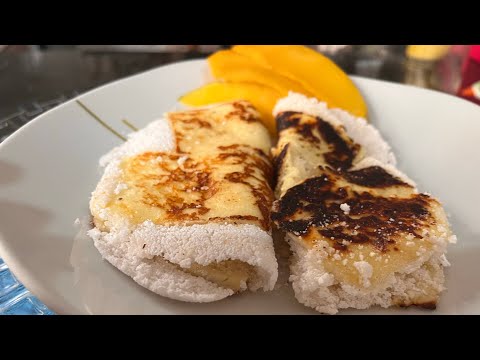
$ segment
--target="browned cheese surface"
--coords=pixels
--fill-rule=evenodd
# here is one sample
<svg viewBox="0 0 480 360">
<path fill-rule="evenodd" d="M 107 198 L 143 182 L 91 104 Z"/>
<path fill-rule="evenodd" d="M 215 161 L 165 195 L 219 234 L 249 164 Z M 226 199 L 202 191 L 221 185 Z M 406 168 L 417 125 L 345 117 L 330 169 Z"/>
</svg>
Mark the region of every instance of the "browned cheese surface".
<svg viewBox="0 0 480 360">
<path fill-rule="evenodd" d="M 270 230 L 270 210 L 273 198 L 270 182 L 272 178 L 272 168 L 269 156 L 270 140 L 268 132 L 259 119 L 258 113 L 248 102 L 239 101 L 231 103 L 222 104 L 203 109 L 169 113 L 168 117 L 175 137 L 176 149 L 171 152 L 149 152 L 123 159 L 120 166 L 122 173 L 119 183 L 126 183 L 126 189 L 122 190 L 108 205 L 109 211 L 119 214 L 128 218 L 131 223 L 138 224 L 148 220 L 161 225 L 205 223 L 209 222 L 257 224 L 266 230 Z"/>
<path fill-rule="evenodd" d="M 433 244 L 426 239 L 427 232 L 430 236 L 440 235 L 437 225 L 442 224 L 449 228 L 442 208 L 438 201 L 428 195 L 420 194 L 410 185 L 401 179 L 392 175 L 379 165 L 356 170 L 351 168 L 365 157 L 364 150 L 349 137 L 341 126 L 337 127 L 320 118 L 295 112 L 283 112 L 276 118 L 279 132 L 279 142 L 273 150 L 275 170 L 277 181 L 276 194 L 278 199 L 275 203 L 272 219 L 280 229 L 291 234 L 306 247 L 327 243 L 328 255 L 323 264 L 326 270 L 334 275 L 342 283 L 361 286 L 361 278 L 353 263 L 366 260 L 372 267 L 371 288 L 379 286 L 392 274 L 399 271 L 418 259 L 421 254 L 432 249 Z"/>
</svg>

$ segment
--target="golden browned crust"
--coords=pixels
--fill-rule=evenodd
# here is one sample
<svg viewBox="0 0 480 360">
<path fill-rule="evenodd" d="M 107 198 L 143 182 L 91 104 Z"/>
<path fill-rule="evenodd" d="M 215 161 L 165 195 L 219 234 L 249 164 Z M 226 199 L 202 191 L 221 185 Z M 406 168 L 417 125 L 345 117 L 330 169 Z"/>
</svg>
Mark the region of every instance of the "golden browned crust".
<svg viewBox="0 0 480 360">
<path fill-rule="evenodd" d="M 172 152 L 148 152 L 123 159 L 120 165 L 122 173 L 119 183 L 126 184 L 125 189 L 107 206 L 112 210 L 125 215 L 134 223 L 140 223 L 148 219 L 161 224 L 221 222 L 234 223 L 254 223 L 266 230 L 270 230 L 270 210 L 273 199 L 273 195 L 270 182 L 273 176 L 271 161 L 268 153 L 270 142 L 267 131 L 262 124 L 255 109 L 248 102 L 238 101 L 204 109 L 192 110 L 167 114 L 174 134 L 176 149 Z"/>
</svg>

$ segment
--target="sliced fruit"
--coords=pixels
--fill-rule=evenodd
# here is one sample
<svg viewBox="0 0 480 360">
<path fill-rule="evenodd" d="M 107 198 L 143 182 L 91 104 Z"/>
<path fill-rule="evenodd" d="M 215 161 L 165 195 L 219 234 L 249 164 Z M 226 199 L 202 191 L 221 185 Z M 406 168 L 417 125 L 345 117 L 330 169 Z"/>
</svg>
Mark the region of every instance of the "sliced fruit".
<svg viewBox="0 0 480 360">
<path fill-rule="evenodd" d="M 287 96 L 289 91 L 297 92 L 311 97 L 314 96 L 311 92 L 307 91 L 301 84 L 269 69 L 259 65 L 254 60 L 230 50 L 223 50 L 215 53 L 208 58 L 208 62 L 213 75 L 218 80 L 224 80 L 230 82 L 239 82 L 256 83 L 270 87 L 278 91 L 281 96 Z"/>
<path fill-rule="evenodd" d="M 331 60 L 310 48 L 304 46 L 294 45 L 236 45 L 231 49 L 235 52 L 248 57 L 255 61 L 260 65 L 268 68 L 282 75 L 300 83 L 307 90 L 314 94 L 318 99 L 326 102 L 331 107 L 338 107 L 348 111 L 357 116 L 365 117 L 367 113 L 367 107 L 360 92 L 348 76 Z"/>
<path fill-rule="evenodd" d="M 184 95 L 179 100 L 182 104 L 190 106 L 203 106 L 216 103 L 238 100 L 247 100 L 261 113 L 262 120 L 273 136 L 276 132 L 275 121 L 272 114 L 272 110 L 277 100 L 281 97 L 280 93 L 273 89 L 262 85 L 251 83 L 225 83 L 215 82 L 203 86 Z"/>
</svg>

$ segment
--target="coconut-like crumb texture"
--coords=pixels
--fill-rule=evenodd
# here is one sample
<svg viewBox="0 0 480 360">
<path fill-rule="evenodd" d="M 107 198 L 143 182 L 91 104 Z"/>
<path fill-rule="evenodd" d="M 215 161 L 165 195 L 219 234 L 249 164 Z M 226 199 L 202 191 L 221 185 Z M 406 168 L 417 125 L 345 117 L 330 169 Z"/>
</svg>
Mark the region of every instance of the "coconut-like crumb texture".
<svg viewBox="0 0 480 360">
<path fill-rule="evenodd" d="M 233 259 L 242 260 L 257 268 L 258 277 L 249 286 L 250 290 L 272 290 L 277 280 L 277 264 L 274 254 L 271 235 L 253 225 L 212 224 L 185 226 L 158 226 L 148 221 L 138 226 L 131 228 L 117 228 L 113 231 L 103 232 L 96 228 L 90 230 L 88 234 L 103 257 L 113 265 L 134 279 L 139 284 L 160 295 L 179 300 L 191 302 L 208 302 L 220 300 L 233 294 L 232 290 L 221 287 L 200 277 L 194 276 L 182 271 L 182 267 L 187 268 L 193 263 L 206 265 L 212 262 Z"/>
<path fill-rule="evenodd" d="M 193 264 L 206 265 L 227 260 L 239 260 L 251 265 L 255 270 L 255 276 L 249 281 L 248 288 L 253 291 L 259 289 L 272 290 L 277 280 L 278 272 L 271 234 L 255 225 L 247 224 L 226 224 L 218 223 L 165 226 L 159 225 L 147 220 L 140 224 L 131 224 L 127 218 L 109 212 L 107 206 L 111 199 L 119 194 L 125 187 L 120 181 L 122 171 L 120 165 L 123 158 L 149 152 L 164 152 L 173 151 L 175 147 L 175 138 L 167 117 L 153 122 L 143 129 L 130 135 L 128 141 L 103 156 L 100 160 L 100 165 L 105 167 L 103 175 L 92 195 L 90 206 L 92 213 L 97 220 L 95 228 L 91 229 L 88 233 L 103 258 L 132 278 L 139 284 L 160 295 L 174 299 L 191 302 L 208 302 L 220 300 L 233 294 L 231 289 L 224 288 L 201 277 L 192 275 L 181 269 L 189 267 Z"/>
</svg>

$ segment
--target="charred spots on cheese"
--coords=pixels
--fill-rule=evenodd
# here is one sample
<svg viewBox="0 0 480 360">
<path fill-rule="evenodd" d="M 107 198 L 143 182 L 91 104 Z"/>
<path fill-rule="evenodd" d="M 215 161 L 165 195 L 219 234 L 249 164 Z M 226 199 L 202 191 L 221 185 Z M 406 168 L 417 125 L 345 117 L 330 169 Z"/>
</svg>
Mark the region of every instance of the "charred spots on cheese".
<svg viewBox="0 0 480 360">
<path fill-rule="evenodd" d="M 276 124 L 277 132 L 279 133 L 284 130 L 298 125 L 302 115 L 301 113 L 288 111 L 287 112 L 283 112 L 277 115 L 275 119 L 276 120 Z"/>
<path fill-rule="evenodd" d="M 245 143 L 236 143 L 237 134 L 230 134 L 231 129 L 226 130 L 224 125 L 230 121 L 237 126 L 240 121 L 260 122 L 258 112 L 246 101 L 240 101 L 218 108 L 193 110 L 168 114 L 168 119 L 173 130 L 176 147 L 173 152 L 146 152 L 127 159 L 122 164 L 122 181 L 128 185 L 128 190 L 122 193 L 123 201 L 115 200 L 115 205 L 127 213 L 133 221 L 144 221 L 146 216 L 153 221 L 172 223 L 217 221 L 230 223 L 243 222 L 254 222 L 266 230 L 270 230 L 269 211 L 273 198 L 272 184 L 268 182 L 273 180 L 273 170 L 270 157 L 265 151 Z M 216 195 L 219 193 L 230 202 L 231 207 L 223 218 L 219 218 L 217 214 L 221 212 L 224 205 L 215 203 Z M 235 207 L 241 201 L 250 201 L 248 210 L 254 213 L 235 212 Z M 240 196 L 229 191 L 232 182 L 243 184 Z"/>
<path fill-rule="evenodd" d="M 228 219 L 237 220 L 246 220 L 248 221 L 253 220 L 257 220 L 259 219 L 254 216 L 248 215 L 233 215 L 231 216 L 219 218 L 220 217 L 214 217 L 210 219 L 218 220 L 222 220 L 228 218 Z"/>
<path fill-rule="evenodd" d="M 249 221 L 256 221 L 260 220 L 256 217 L 251 215 L 231 215 L 233 216 L 219 217 L 213 217 L 209 219 L 212 220 L 218 220 L 222 221 L 229 220 L 234 222 L 234 224 L 236 224 Z"/>
<path fill-rule="evenodd" d="M 225 174 L 222 181 L 241 183 L 249 189 L 262 216 L 262 219 L 252 216 L 228 216 L 222 220 L 257 220 L 266 231 L 270 229 L 269 213 L 273 197 L 271 186 L 265 181 L 272 176 L 272 169 L 267 157 L 265 158 L 253 147 L 235 145 L 222 147 L 222 151 L 214 158 L 205 159 L 205 161 L 198 162 L 183 154 L 159 153 L 144 153 L 129 161 L 127 171 L 142 174 L 136 181 L 136 186 L 144 189 L 143 201 L 145 205 L 164 209 L 167 220 L 188 220 L 193 221 L 200 220 L 202 216 L 208 214 L 210 209 L 205 205 L 206 201 L 216 194 L 219 182 L 212 180 L 212 170 L 226 164 L 233 164 L 242 165 L 242 171 L 237 171 Z M 154 165 L 150 174 L 146 165 L 152 162 L 161 155 L 162 161 Z M 149 188 L 148 184 L 159 192 L 154 192 L 144 190 Z"/>
<path fill-rule="evenodd" d="M 165 217 L 167 221 L 182 220 L 199 220 L 201 216 L 206 214 L 209 210 L 205 205 L 206 200 L 215 194 L 215 183 L 211 178 L 211 170 L 208 165 L 194 161 L 182 154 L 149 152 L 134 157 L 124 164 L 125 181 L 129 181 L 128 176 L 134 176 L 135 180 L 128 188 L 140 193 L 141 201 L 148 207 L 162 209 L 165 213 Z M 161 156 L 162 162 L 155 161 Z M 128 196 L 128 190 L 124 196 Z"/>
<path fill-rule="evenodd" d="M 217 148 L 222 151 L 236 150 L 236 149 L 240 148 L 240 145 L 236 144 L 231 144 L 233 145 L 223 146 L 218 146 Z"/>
<path fill-rule="evenodd" d="M 288 129 L 292 129 L 305 140 L 309 142 L 318 144 L 323 141 L 328 145 L 329 150 L 323 154 L 326 163 L 335 168 L 347 169 L 351 167 L 354 159 L 360 150 L 360 146 L 347 137 L 342 137 L 334 126 L 321 118 L 301 113 L 288 111 L 279 114 L 276 118 L 277 129 L 279 133 L 284 130 Z"/>
<path fill-rule="evenodd" d="M 269 162 L 270 162 L 271 159 L 270 156 L 261 149 L 259 148 L 253 148 L 256 153 L 263 158 Z"/>
<path fill-rule="evenodd" d="M 413 187 L 387 172 L 386 170 L 381 167 L 377 166 L 373 166 L 358 170 L 345 172 L 342 175 L 350 182 L 359 185 L 372 188 L 382 188 L 399 185 L 404 186 Z"/>
<path fill-rule="evenodd" d="M 335 194 L 329 191 L 332 185 L 327 175 L 318 177 L 307 180 L 298 186 L 290 188 L 287 192 L 281 199 L 277 201 L 271 216 L 272 219 L 282 230 L 291 232 L 299 237 L 308 234 L 312 226 L 324 225 L 328 218 L 326 213 L 321 210 L 325 208 L 323 203 L 316 202 L 321 198 L 325 200 L 335 198 Z M 313 217 L 312 211 L 316 212 Z"/>
<path fill-rule="evenodd" d="M 219 146 L 218 149 L 224 151 L 217 156 L 218 161 L 230 161 L 230 163 L 244 166 L 244 175 L 258 182 L 267 181 L 268 178 L 270 187 L 274 185 L 270 182 L 273 176 L 273 170 L 270 157 L 261 149 L 244 145 L 232 145 L 228 146 Z M 255 168 L 261 173 L 256 175 Z"/>
<path fill-rule="evenodd" d="M 191 113 L 170 113 L 169 115 L 170 121 L 175 122 L 181 122 L 185 130 L 188 130 L 200 128 L 204 128 L 211 129 L 212 125 L 207 121 L 201 118 L 201 113 L 193 112 Z"/>
<path fill-rule="evenodd" d="M 279 221 L 286 217 L 291 217 L 297 212 L 302 210 L 301 206 L 304 200 L 309 202 L 314 199 L 309 198 L 308 189 L 314 187 L 313 191 L 325 193 L 326 191 L 321 188 L 326 187 L 331 188 L 331 184 L 328 184 L 328 177 L 324 175 L 322 176 L 308 179 L 302 183 L 289 189 L 281 199 L 276 202 L 272 216 L 272 221 Z M 313 197 L 319 197 L 318 195 Z"/>
<path fill-rule="evenodd" d="M 349 169 L 352 165 L 353 160 L 360 150 L 360 146 L 354 143 L 348 138 L 342 138 L 332 124 L 317 117 L 317 128 L 322 138 L 330 147 L 330 151 L 324 154 L 325 161 L 334 168 Z"/>
<path fill-rule="evenodd" d="M 280 134 L 280 132 L 286 129 L 293 128 L 295 132 L 301 136 L 306 140 L 308 140 L 314 143 L 319 143 L 320 141 L 319 137 L 314 134 L 314 131 L 316 127 L 316 122 L 314 118 L 306 116 L 304 114 L 296 112 L 284 112 L 277 115 L 276 120 L 277 130 Z"/>
<path fill-rule="evenodd" d="M 245 151 L 253 150 L 255 153 L 263 158 L 269 162 L 270 158 L 262 149 L 253 147 L 251 146 L 235 144 L 231 144 L 233 145 L 223 146 L 218 146 L 217 148 L 222 151 L 226 151 L 237 150 L 237 149 Z"/>
<path fill-rule="evenodd" d="M 274 175 L 275 180 L 276 182 L 278 178 L 286 155 L 288 151 L 290 145 L 288 142 L 282 149 L 278 155 L 273 157 Z"/>
<path fill-rule="evenodd" d="M 421 194 L 414 194 L 407 198 L 375 196 L 367 192 L 356 192 L 349 188 L 336 186 L 335 174 L 330 174 L 308 179 L 288 190 L 281 199 L 276 201 L 271 217 L 280 229 L 301 237 L 306 241 L 314 242 L 323 236 L 328 241 L 338 250 L 348 250 L 349 244 L 368 244 L 383 252 L 393 250 L 395 245 L 394 236 L 399 233 L 412 234 L 413 238 L 421 238 L 420 230 L 423 225 L 432 221 L 432 215 L 428 210 L 429 202 L 433 199 Z M 350 209 L 347 214 L 339 205 L 347 203 Z"/>
<path fill-rule="evenodd" d="M 279 133 L 284 130 L 292 127 L 297 125 L 300 120 L 302 116 L 302 114 L 297 112 L 291 111 L 286 111 L 279 114 L 275 117 L 275 121 L 277 126 L 277 132 Z"/>
<path fill-rule="evenodd" d="M 365 192 L 360 194 L 354 193 L 354 200 L 349 200 L 350 212 L 351 215 L 361 215 L 366 212 L 379 213 L 384 217 L 388 217 L 389 222 L 402 229 L 407 230 L 409 220 L 422 219 L 428 219 L 430 215 L 428 208 L 429 203 L 432 199 L 422 194 L 413 194 L 408 198 L 389 197 L 387 198 L 375 196 L 367 192 Z"/>
<path fill-rule="evenodd" d="M 240 183 L 249 187 L 250 190 L 262 215 L 262 219 L 258 219 L 264 228 L 270 230 L 270 210 L 273 199 L 273 193 L 270 185 L 266 181 L 262 181 L 262 179 L 257 172 L 260 171 L 264 180 L 272 178 L 272 169 L 269 163 L 257 155 L 248 157 L 245 155 L 238 157 L 243 160 L 244 167 L 243 172 L 233 172 L 225 175 L 225 180 L 235 183 Z"/>
<path fill-rule="evenodd" d="M 250 123 L 253 122 L 260 122 L 259 118 L 255 109 L 250 103 L 243 101 L 237 101 L 232 103 L 233 110 L 226 115 L 226 119 L 233 116 Z"/>
<path fill-rule="evenodd" d="M 224 180 L 234 183 L 240 183 L 248 187 L 262 216 L 262 219 L 255 218 L 265 230 L 270 230 L 270 210 L 273 199 L 272 183 L 273 173 L 270 157 L 261 149 L 246 145 L 233 144 L 226 146 L 218 146 L 220 153 L 217 155 L 215 163 L 219 165 L 226 163 L 240 165 L 242 166 L 242 171 L 237 171 L 225 174 Z M 244 107 L 246 103 L 238 103 L 234 106 L 237 110 L 246 111 Z"/>
<path fill-rule="evenodd" d="M 301 123 L 295 128 L 296 132 L 300 135 L 306 140 L 308 140 L 314 143 L 319 143 L 320 139 L 316 136 L 314 134 L 315 124 L 309 123 Z"/>
<path fill-rule="evenodd" d="M 317 125 L 315 119 L 311 117 L 304 117 L 306 116 L 298 118 L 298 121 L 291 121 L 292 126 L 297 134 L 301 136 L 304 140 L 309 141 L 312 143 L 320 143 L 320 138 L 314 134 L 315 129 Z"/>
<path fill-rule="evenodd" d="M 198 110 L 195 111 L 181 112 L 169 114 L 169 120 L 175 133 L 176 153 L 189 153 L 186 151 L 184 142 L 188 143 L 195 140 L 191 139 L 189 135 L 190 132 L 200 129 L 205 129 L 211 131 L 213 127 L 212 123 L 202 118 L 202 112 Z"/>
</svg>

